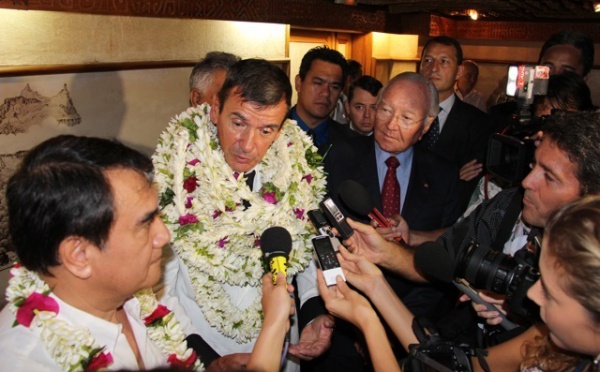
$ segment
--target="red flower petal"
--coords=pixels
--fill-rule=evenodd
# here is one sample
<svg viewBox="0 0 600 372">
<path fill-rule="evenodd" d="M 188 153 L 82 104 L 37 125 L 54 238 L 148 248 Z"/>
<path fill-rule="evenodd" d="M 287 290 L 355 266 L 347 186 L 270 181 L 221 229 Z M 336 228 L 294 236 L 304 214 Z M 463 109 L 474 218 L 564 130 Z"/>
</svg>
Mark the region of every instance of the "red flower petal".
<svg viewBox="0 0 600 372">
<path fill-rule="evenodd" d="M 58 303 L 52 298 L 48 296 L 41 294 L 37 292 L 33 292 L 24 302 L 17 311 L 16 315 L 16 319 L 18 323 L 26 327 L 30 327 L 31 323 L 34 318 L 36 314 L 33 310 L 42 311 L 50 311 L 58 314 L 59 308 Z"/>
<path fill-rule="evenodd" d="M 157 308 L 151 314 L 144 318 L 144 323 L 145 325 L 149 325 L 171 313 L 171 311 L 165 306 L 161 304 L 159 304 Z"/>
<path fill-rule="evenodd" d="M 111 354 L 112 353 L 107 353 L 101 352 L 97 354 L 90 360 L 90 361 L 86 369 L 86 371 L 90 371 L 90 372 L 99 370 L 105 368 L 109 366 L 113 363 L 113 358 Z"/>
<path fill-rule="evenodd" d="M 176 354 L 173 354 L 169 355 L 168 359 L 168 363 L 172 366 L 188 368 L 192 366 L 195 362 L 197 360 L 197 356 L 195 351 L 192 351 L 191 355 L 190 356 L 187 360 L 183 361 L 182 361 L 178 359 Z"/>
</svg>

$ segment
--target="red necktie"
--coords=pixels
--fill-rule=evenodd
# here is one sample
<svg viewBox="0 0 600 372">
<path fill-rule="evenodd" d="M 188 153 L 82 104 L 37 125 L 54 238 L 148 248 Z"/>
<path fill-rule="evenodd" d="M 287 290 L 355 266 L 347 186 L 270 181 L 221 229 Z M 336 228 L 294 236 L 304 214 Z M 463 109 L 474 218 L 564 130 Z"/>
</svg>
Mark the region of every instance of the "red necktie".
<svg viewBox="0 0 600 372">
<path fill-rule="evenodd" d="M 395 156 L 391 156 L 384 162 L 388 167 L 384 180 L 382 189 L 382 193 L 383 215 L 387 218 L 400 213 L 400 186 L 396 176 L 396 169 L 400 164 Z"/>
</svg>

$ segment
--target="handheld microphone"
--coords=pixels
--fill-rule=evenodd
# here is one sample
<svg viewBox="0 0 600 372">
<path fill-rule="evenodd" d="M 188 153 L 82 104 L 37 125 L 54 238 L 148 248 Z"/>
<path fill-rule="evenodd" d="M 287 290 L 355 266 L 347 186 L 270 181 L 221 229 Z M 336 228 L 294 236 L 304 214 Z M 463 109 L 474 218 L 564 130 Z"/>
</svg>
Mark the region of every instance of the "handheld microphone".
<svg viewBox="0 0 600 372">
<path fill-rule="evenodd" d="M 376 207 L 374 207 L 369 193 L 366 188 L 357 182 L 352 180 L 343 181 L 338 190 L 339 195 L 341 199 L 351 210 L 360 215 L 364 216 L 368 216 L 371 220 L 375 220 L 381 227 L 391 227 L 390 223 Z M 396 237 L 396 241 L 400 242 L 403 241 L 402 237 Z"/>
<path fill-rule="evenodd" d="M 455 272 L 456 266 L 455 260 L 452 259 L 446 249 L 436 242 L 430 241 L 422 244 L 415 249 L 414 259 L 414 263 L 417 268 L 425 274 L 430 277 L 446 283 L 451 283 L 458 289 L 476 303 L 485 305 L 487 311 L 496 311 L 502 319 L 501 326 L 507 330 L 511 330 L 519 326 L 507 319 L 505 314 L 494 305 L 481 298 L 476 290 L 463 278 L 456 278 Z"/>
<path fill-rule="evenodd" d="M 292 239 L 290 233 L 283 227 L 276 226 L 266 229 L 262 234 L 260 240 L 260 246 L 263 253 L 265 261 L 269 267 L 270 272 L 273 274 L 273 284 L 277 284 L 277 273 L 282 272 L 286 277 L 287 262 L 292 246 Z"/>
</svg>

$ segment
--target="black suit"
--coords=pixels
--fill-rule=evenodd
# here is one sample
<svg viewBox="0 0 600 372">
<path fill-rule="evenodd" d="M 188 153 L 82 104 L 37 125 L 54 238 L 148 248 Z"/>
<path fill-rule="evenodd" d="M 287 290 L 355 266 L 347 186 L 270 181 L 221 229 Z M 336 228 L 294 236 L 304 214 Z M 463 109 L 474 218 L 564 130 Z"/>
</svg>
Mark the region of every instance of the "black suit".
<svg viewBox="0 0 600 372">
<path fill-rule="evenodd" d="M 485 164 L 488 142 L 493 130 L 491 119 L 487 114 L 473 106 L 462 101 L 455 94 L 455 102 L 450 111 L 434 148 L 432 150 L 436 153 L 446 158 L 456 165 L 459 169 L 466 163 L 476 158 L 479 163 Z M 460 181 L 459 189 L 460 199 L 460 208 L 464 211 L 468 204 L 470 198 L 483 172 L 479 176 L 470 181 Z M 426 141 L 422 141 L 417 145 L 421 146 Z"/>
<path fill-rule="evenodd" d="M 457 168 L 447 160 L 427 150 L 415 147 L 409 183 L 401 213 L 411 227 L 420 230 L 431 230 L 452 225 L 461 213 L 458 204 L 457 190 L 459 181 Z M 359 216 L 349 210 L 340 199 L 338 193 L 339 185 L 344 181 L 350 179 L 359 183 L 367 189 L 375 206 L 380 210 L 382 203 L 377 171 L 374 136 L 349 138 L 343 141 L 334 141 L 331 150 L 325 158 L 325 169 L 328 174 L 328 189 L 331 197 L 345 214 L 364 221 L 365 216 Z M 384 272 L 386 278 L 396 293 L 410 310 L 416 315 L 435 319 L 451 307 L 447 305 L 443 310 L 437 307 L 448 287 L 439 288 L 413 283 L 390 272 Z M 350 326 L 337 319 L 339 325 L 334 331 L 331 350 L 314 370 L 321 371 L 333 370 L 356 371 L 364 371 L 362 360 L 354 350 L 353 343 L 357 340 Z M 397 355 L 403 356 L 404 352 L 399 344 L 395 344 Z M 454 299 L 455 290 L 451 289 L 447 292 L 449 297 Z M 389 338 L 394 341 L 395 336 Z"/>
<path fill-rule="evenodd" d="M 411 229 L 428 231 L 452 225 L 461 214 L 458 204 L 457 192 L 458 186 L 458 172 L 456 167 L 448 161 L 420 147 L 414 147 L 413 161 L 409 183 L 405 198 L 403 202 L 401 214 L 408 223 Z M 374 136 L 354 138 L 334 142 L 329 154 L 325 158 L 325 169 L 328 174 L 328 190 L 333 200 L 349 215 L 363 221 L 365 216 L 358 216 L 347 208 L 339 199 L 338 190 L 341 183 L 347 179 L 351 179 L 361 184 L 368 190 L 375 207 L 382 211 L 381 191 L 379 185 L 376 162 Z"/>
</svg>

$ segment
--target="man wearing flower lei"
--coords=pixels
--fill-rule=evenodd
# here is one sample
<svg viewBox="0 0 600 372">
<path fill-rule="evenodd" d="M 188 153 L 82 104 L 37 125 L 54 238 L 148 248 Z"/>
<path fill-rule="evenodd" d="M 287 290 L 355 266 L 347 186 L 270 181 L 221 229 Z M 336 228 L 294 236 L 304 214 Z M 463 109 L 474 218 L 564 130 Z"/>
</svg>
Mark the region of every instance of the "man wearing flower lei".
<svg viewBox="0 0 600 372">
<path fill-rule="evenodd" d="M 153 161 L 157 171 L 156 179 L 161 195 L 162 216 L 174 237 L 172 246 L 176 254 L 166 263 L 165 282 L 167 293 L 176 296 L 204 340 L 220 357 L 210 366 L 215 369 L 238 368 L 245 365 L 262 325 L 260 280 L 264 270 L 259 238 L 264 230 L 275 225 L 285 227 L 293 236 L 293 245 L 288 264 L 288 280 L 296 275 L 300 304 L 300 326 L 306 324 L 298 341 L 297 321 L 293 326 L 286 370 L 298 370 L 298 359 L 309 360 L 323 353 L 329 347 L 333 318 L 325 313 L 319 298 L 310 241 L 313 231 L 307 218 L 307 211 L 317 208 L 325 193 L 325 179 L 316 150 L 309 138 L 294 123 L 284 123 L 290 105 L 291 87 L 287 76 L 279 68 L 264 60 L 250 59 L 241 61 L 234 65 L 212 104 L 191 108 L 174 118 L 161 136 Z"/>
<path fill-rule="evenodd" d="M 12 268 L 7 295 L 8 305 L 0 313 L 0 371 L 58 371 L 133 370 L 172 366 L 200 370 L 203 366 L 192 347 L 197 348 L 198 342 L 188 335 L 193 328 L 181 309 L 176 316 L 177 300 L 165 296 L 166 302 L 160 303 L 150 288 L 160 280 L 162 248 L 169 242 L 170 234 L 159 217 L 157 193 L 152 185 L 153 169 L 149 158 L 116 142 L 95 138 L 60 136 L 44 142 L 32 150 L 9 182 L 7 190 L 11 236 L 21 262 Z M 275 370 L 279 365 L 283 342 L 294 305 L 288 294 L 294 289 L 288 287 L 281 273 L 275 286 L 270 273 L 262 278 L 265 324 L 248 366 L 248 370 Z"/>
</svg>

